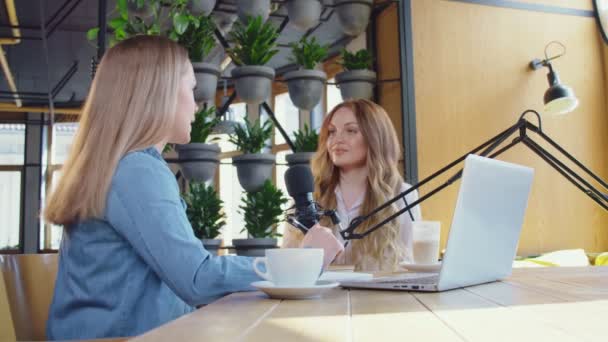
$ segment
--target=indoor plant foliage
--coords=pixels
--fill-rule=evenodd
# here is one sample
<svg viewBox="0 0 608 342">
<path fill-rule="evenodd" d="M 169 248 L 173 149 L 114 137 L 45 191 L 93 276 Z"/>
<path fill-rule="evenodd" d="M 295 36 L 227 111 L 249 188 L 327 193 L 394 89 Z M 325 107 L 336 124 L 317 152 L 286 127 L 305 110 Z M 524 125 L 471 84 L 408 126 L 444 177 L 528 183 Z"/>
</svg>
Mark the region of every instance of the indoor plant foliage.
<svg viewBox="0 0 608 342">
<path fill-rule="evenodd" d="M 255 191 L 259 189 L 267 179 L 271 178 L 275 157 L 273 154 L 265 153 L 261 153 L 272 133 L 273 126 L 270 121 L 266 121 L 262 125 L 259 119 L 252 123 L 246 117 L 244 126 L 236 126 L 234 133 L 230 135 L 229 141 L 235 144 L 238 150 L 244 154 L 233 157 L 233 163 L 237 168 L 237 173 L 240 184 L 247 191 Z"/>
<path fill-rule="evenodd" d="M 228 52 L 232 59 L 239 66 L 232 69 L 232 76 L 235 80 L 236 84 L 236 90 L 239 97 L 249 104 L 258 104 L 269 98 L 272 84 L 275 74 L 275 70 L 264 65 L 274 56 L 278 53 L 276 41 L 279 35 L 277 29 L 270 23 L 265 23 L 260 15 L 252 18 L 245 24 L 241 22 L 236 22 L 233 29 L 231 36 L 235 44 Z"/>
<path fill-rule="evenodd" d="M 341 53 L 342 62 L 340 63 L 345 71 L 336 75 L 336 81 L 340 89 L 343 100 L 355 98 L 360 98 L 371 99 L 373 96 L 373 90 L 376 80 L 376 73 L 370 70 L 373 60 L 371 53 L 367 50 L 363 49 L 353 53 L 343 49 Z"/>
<path fill-rule="evenodd" d="M 108 26 L 113 30 L 113 34 L 110 38 L 110 46 L 114 45 L 118 42 L 136 35 L 161 35 L 166 36 L 174 40 L 188 28 L 194 18 L 187 9 L 188 0 L 174 0 L 166 3 L 160 0 L 117 0 L 115 10 L 112 12 L 118 15 L 108 21 Z M 92 41 L 96 41 L 100 29 L 97 27 L 87 31 L 87 38 Z"/>
<path fill-rule="evenodd" d="M 264 255 L 264 249 L 269 248 L 276 247 L 277 241 L 275 237 L 282 236 L 276 232 L 276 225 L 281 222 L 281 218 L 283 214 L 283 207 L 288 201 L 283 192 L 275 187 L 270 180 L 266 180 L 261 188 L 253 192 L 247 192 L 242 199 L 242 205 L 239 207 L 244 216 L 245 227 L 242 231 L 247 231 L 251 239 L 234 239 L 233 243 L 237 249 L 237 254 L 242 255 Z"/>
<path fill-rule="evenodd" d="M 367 28 L 372 10 L 374 0 L 361 0 L 357 1 L 347 0 L 334 0 L 334 8 L 337 13 L 341 28 L 344 33 L 350 36 L 357 36 L 363 32 Z"/>
<path fill-rule="evenodd" d="M 225 224 L 225 220 L 226 216 L 223 211 L 223 202 L 219 197 L 215 189 L 211 186 L 201 182 L 190 182 L 188 192 L 184 194 L 184 199 L 187 204 L 186 214 L 191 224 L 195 236 L 200 239 L 207 250 L 217 255 L 217 251 L 222 241 L 216 238 L 220 235 L 220 230 Z"/>
<path fill-rule="evenodd" d="M 295 139 L 294 140 L 294 146 L 295 150 L 294 153 L 286 155 L 286 161 L 290 166 L 300 164 L 309 164 L 310 160 L 316 151 L 318 146 L 318 141 L 319 137 L 318 133 L 314 130 L 310 129 L 307 124 L 304 124 L 304 128 L 300 130 L 294 132 Z"/>
<path fill-rule="evenodd" d="M 183 32 L 179 36 L 176 32 L 178 43 L 183 46 L 188 50 L 190 61 L 191 59 L 197 82 L 197 86 L 194 92 L 194 95 L 197 102 L 204 101 L 214 101 L 218 79 L 220 75 L 220 69 L 218 65 L 203 62 L 216 45 L 214 34 L 216 27 L 210 16 L 194 16 L 188 15 L 188 24 Z"/>
<path fill-rule="evenodd" d="M 299 42 L 291 44 L 292 52 L 291 61 L 295 63 L 299 66 L 300 70 L 289 72 L 284 75 L 284 79 L 287 81 L 290 98 L 294 105 L 301 109 L 310 111 L 318 104 L 321 98 L 326 80 L 326 76 L 325 72 L 318 70 L 314 70 L 320 62 L 324 60 L 327 56 L 328 46 L 319 44 L 314 37 L 310 38 L 304 37 Z"/>
<path fill-rule="evenodd" d="M 186 179 L 204 182 L 212 179 L 219 164 L 219 157 L 220 149 L 217 144 L 208 144 L 207 140 L 213 129 L 219 123 L 220 119 L 216 115 L 216 111 L 215 107 L 203 108 L 195 114 L 195 120 L 192 124 L 191 135 L 191 140 L 189 144 L 181 145 L 177 145 L 176 149 L 180 160 L 180 166 L 183 174 Z M 186 161 L 189 159 L 205 159 L 197 161 Z"/>
</svg>

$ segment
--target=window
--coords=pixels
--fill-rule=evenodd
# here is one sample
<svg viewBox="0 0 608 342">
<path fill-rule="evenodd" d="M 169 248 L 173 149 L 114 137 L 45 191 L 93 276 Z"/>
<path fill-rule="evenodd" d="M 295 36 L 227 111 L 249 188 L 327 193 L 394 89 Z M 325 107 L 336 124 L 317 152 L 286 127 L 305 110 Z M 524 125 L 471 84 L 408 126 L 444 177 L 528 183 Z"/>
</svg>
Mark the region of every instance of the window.
<svg viewBox="0 0 608 342">
<path fill-rule="evenodd" d="M 275 99 L 274 112 L 277 120 L 288 135 L 291 140 L 293 140 L 293 132 L 298 130 L 300 117 L 299 110 L 292 102 L 288 93 L 283 93 L 276 96 Z M 275 127 L 274 140 L 275 145 L 284 144 L 285 140 L 278 129 Z"/>
<path fill-rule="evenodd" d="M 219 193 L 220 197 L 224 202 L 224 211 L 226 215 L 226 225 L 223 229 L 220 237 L 224 240 L 224 245 L 232 245 L 232 239 L 239 238 L 246 238 L 248 233 L 240 231 L 244 228 L 244 220 L 239 208 L 244 189 L 239 184 L 236 168 L 231 164 L 232 158 L 223 158 L 219 167 Z M 243 124 L 247 111 L 245 102 L 237 104 L 231 104 L 229 108 L 229 113 L 226 113 L 227 118 Z M 221 140 L 217 141 L 223 153 L 229 153 L 235 151 L 235 145 L 229 142 L 227 134 L 214 135 Z"/>
<path fill-rule="evenodd" d="M 335 79 L 331 78 L 333 79 L 328 80 L 328 83 L 333 83 L 331 84 L 327 84 L 326 89 L 327 113 L 331 112 L 332 109 L 337 105 L 343 101 L 341 95 L 340 90 L 337 85 L 333 84 L 334 82 L 335 84 Z"/>
<path fill-rule="evenodd" d="M 0 124 L 0 250 L 19 250 L 21 242 L 22 187 L 22 181 L 25 145 L 25 136 L 26 126 L 23 124 Z"/>
<path fill-rule="evenodd" d="M 56 123 L 53 127 L 53 142 L 51 154 L 51 165 L 49 169 L 50 176 L 46 194 L 50 194 L 50 189 L 54 189 L 58 182 L 61 176 L 60 168 L 67 159 L 71 147 L 78 127 L 78 123 Z M 61 239 L 64 229 L 60 226 L 49 224 L 41 221 L 40 228 L 40 243 L 39 248 L 42 250 L 58 250 L 60 245 Z M 41 206 L 45 203 L 43 197 Z"/>
</svg>

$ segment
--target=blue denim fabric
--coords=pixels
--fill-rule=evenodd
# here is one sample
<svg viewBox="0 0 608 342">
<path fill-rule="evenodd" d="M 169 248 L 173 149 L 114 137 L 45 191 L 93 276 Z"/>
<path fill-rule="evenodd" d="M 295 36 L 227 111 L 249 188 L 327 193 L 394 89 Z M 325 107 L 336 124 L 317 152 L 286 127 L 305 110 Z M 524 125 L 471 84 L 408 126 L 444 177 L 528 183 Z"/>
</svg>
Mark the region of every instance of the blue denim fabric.
<svg viewBox="0 0 608 342">
<path fill-rule="evenodd" d="M 174 176 L 155 148 L 128 153 L 119 163 L 108 191 L 104 218 L 91 219 L 69 226 L 61 244 L 58 271 L 54 296 L 50 309 L 47 330 L 48 339 L 82 339 L 138 335 L 192 311 L 194 306 L 208 303 L 232 292 L 254 290 L 249 283 L 261 279 L 252 271 L 252 258 L 229 256 L 213 256 L 203 248 L 201 241 L 194 236 Z"/>
</svg>

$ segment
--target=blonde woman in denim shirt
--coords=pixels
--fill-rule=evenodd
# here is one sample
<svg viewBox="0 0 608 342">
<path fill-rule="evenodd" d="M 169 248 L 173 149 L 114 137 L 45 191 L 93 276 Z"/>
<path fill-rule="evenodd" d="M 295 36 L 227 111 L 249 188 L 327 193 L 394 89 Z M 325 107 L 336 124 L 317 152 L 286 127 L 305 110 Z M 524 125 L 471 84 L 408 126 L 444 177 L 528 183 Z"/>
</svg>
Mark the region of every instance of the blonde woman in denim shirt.
<svg viewBox="0 0 608 342">
<path fill-rule="evenodd" d="M 63 225 L 65 230 L 59 256 L 59 267 L 54 296 L 50 309 L 47 329 L 48 339 L 81 339 L 138 335 L 191 311 L 195 306 L 208 303 L 231 292 L 252 290 L 250 283 L 259 279 L 252 270 L 250 258 L 229 256 L 213 257 L 194 236 L 181 201 L 175 178 L 160 154 L 166 143 L 189 143 L 191 126 L 196 108 L 192 92 L 196 83 L 187 52 L 174 42 L 162 37 L 139 36 L 119 43 L 108 51 L 101 61 L 84 107 L 76 137 L 69 157 L 62 170 L 63 175 L 56 189 L 48 198 L 44 215 L 46 222 Z"/>
</svg>

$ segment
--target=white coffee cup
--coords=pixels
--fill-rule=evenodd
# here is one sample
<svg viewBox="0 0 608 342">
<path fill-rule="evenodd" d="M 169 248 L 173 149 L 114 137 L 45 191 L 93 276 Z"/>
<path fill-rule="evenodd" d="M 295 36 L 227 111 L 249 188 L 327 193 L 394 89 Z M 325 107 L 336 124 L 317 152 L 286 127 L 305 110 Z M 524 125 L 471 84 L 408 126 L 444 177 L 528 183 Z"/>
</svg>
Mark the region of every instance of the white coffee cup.
<svg viewBox="0 0 608 342">
<path fill-rule="evenodd" d="M 440 221 L 413 221 L 413 253 L 414 263 L 419 264 L 434 264 L 438 262 L 439 247 L 440 241 Z"/>
<path fill-rule="evenodd" d="M 261 277 L 273 283 L 277 286 L 288 287 L 286 286 L 299 287 L 314 286 L 320 275 L 322 269 L 323 263 L 324 250 L 320 248 L 281 248 L 279 249 L 266 249 L 266 257 L 259 257 L 254 259 L 253 264 L 254 271 Z M 265 263 L 266 272 L 262 272 L 257 266 L 262 263 Z"/>
</svg>

